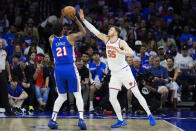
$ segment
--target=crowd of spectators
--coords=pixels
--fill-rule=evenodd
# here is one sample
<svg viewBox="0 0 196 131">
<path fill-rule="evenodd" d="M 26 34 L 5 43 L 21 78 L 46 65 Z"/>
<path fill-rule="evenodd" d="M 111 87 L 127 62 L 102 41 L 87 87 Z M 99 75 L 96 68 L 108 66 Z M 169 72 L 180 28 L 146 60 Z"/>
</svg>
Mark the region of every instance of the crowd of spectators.
<svg viewBox="0 0 196 131">
<path fill-rule="evenodd" d="M 26 108 L 31 115 L 37 109 L 41 111 L 48 110 L 52 110 L 53 105 L 57 95 L 54 73 L 54 62 L 48 39 L 52 32 L 52 24 L 59 20 L 63 25 L 67 35 L 78 30 L 75 25 L 71 20 L 61 16 L 61 9 L 67 5 L 73 5 L 76 9 L 83 8 L 86 19 L 94 25 L 102 32 L 106 34 L 111 25 L 119 26 L 120 32 L 119 37 L 127 42 L 130 47 L 134 50 L 136 56 L 126 58 L 136 80 L 137 80 L 140 91 L 147 101 L 153 111 L 167 107 L 172 104 L 172 108 L 177 109 L 177 103 L 184 101 L 196 101 L 196 25 L 194 21 L 196 20 L 196 7 L 193 6 L 195 2 L 191 0 L 177 0 L 173 1 L 167 0 L 148 1 L 144 0 L 73 0 L 68 1 L 64 0 L 57 1 L 53 0 L 2 0 L 0 3 L 0 37 L 3 41 L 4 48 L 9 56 L 9 62 L 12 74 L 12 80 L 9 86 L 9 100 L 11 105 L 19 112 L 22 107 Z M 109 104 L 108 89 L 108 85 L 110 74 L 107 64 L 107 58 L 104 43 L 89 32 L 87 30 L 87 34 L 83 39 L 76 41 L 75 45 L 76 64 L 81 77 L 81 83 L 85 109 L 87 111 L 102 110 L 103 112 L 112 111 L 111 105 Z M 123 89 L 119 96 L 121 107 L 127 109 L 127 111 L 138 110 L 142 110 L 138 102 L 132 95 L 131 90 Z M 73 95 L 69 94 L 68 100 L 64 105 L 64 109 L 75 111 L 75 101 Z"/>
</svg>

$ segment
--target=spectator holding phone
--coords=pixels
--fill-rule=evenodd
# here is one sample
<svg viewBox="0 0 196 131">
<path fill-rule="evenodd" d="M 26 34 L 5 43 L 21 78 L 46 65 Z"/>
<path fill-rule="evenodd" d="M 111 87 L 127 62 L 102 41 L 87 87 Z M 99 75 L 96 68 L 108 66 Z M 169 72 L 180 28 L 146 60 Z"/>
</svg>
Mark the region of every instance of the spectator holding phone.
<svg viewBox="0 0 196 131">
<path fill-rule="evenodd" d="M 42 62 L 42 57 L 40 56 L 36 56 L 35 58 L 36 66 L 36 70 L 33 76 L 33 78 L 36 82 L 35 83 L 35 87 L 36 97 L 38 102 L 40 106 L 40 111 L 44 111 L 45 108 L 47 103 L 49 91 L 50 91 L 49 84 L 49 79 L 50 75 L 49 72 L 48 67 L 44 66 Z"/>
</svg>

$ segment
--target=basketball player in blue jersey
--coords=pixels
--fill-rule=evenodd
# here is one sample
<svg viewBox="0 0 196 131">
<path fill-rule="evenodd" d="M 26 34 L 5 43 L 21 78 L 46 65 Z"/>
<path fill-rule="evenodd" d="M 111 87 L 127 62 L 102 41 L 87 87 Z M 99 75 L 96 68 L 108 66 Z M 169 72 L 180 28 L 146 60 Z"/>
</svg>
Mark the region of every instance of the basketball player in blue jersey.
<svg viewBox="0 0 196 131">
<path fill-rule="evenodd" d="M 61 107 L 65 100 L 67 100 L 67 91 L 74 94 L 74 95 L 76 99 L 76 103 L 79 113 L 79 118 L 78 125 L 82 130 L 86 130 L 87 128 L 85 123 L 83 119 L 84 104 L 83 101 L 81 94 L 81 88 L 79 74 L 75 64 L 75 60 L 74 43 L 77 40 L 81 39 L 86 33 L 85 29 L 80 22 L 76 16 L 70 16 L 73 21 L 77 24 L 79 28 L 79 32 L 70 34 L 71 35 L 65 36 L 64 35 L 63 25 L 61 23 L 57 23 L 53 25 L 53 35 L 50 36 L 49 40 L 52 50 L 55 62 L 55 73 L 56 83 L 58 91 L 58 97 L 55 102 L 53 110 L 52 118 L 49 122 L 48 127 L 52 129 L 58 129 L 58 126 L 56 122 L 57 115 Z"/>
</svg>

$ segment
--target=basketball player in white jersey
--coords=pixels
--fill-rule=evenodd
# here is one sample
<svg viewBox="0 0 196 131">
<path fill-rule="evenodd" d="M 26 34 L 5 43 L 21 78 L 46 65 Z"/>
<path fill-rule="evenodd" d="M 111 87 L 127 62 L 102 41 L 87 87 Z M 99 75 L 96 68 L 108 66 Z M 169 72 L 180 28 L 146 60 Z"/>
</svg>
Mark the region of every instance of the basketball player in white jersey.
<svg viewBox="0 0 196 131">
<path fill-rule="evenodd" d="M 80 17 L 84 24 L 89 30 L 91 32 L 104 42 L 106 45 L 106 49 L 108 64 L 109 68 L 111 71 L 111 76 L 109 86 L 109 94 L 110 98 L 109 99 L 117 116 L 118 120 L 117 123 L 114 124 L 110 127 L 115 128 L 125 126 L 127 123 L 122 117 L 120 104 L 119 103 L 117 99 L 117 97 L 119 90 L 121 90 L 122 85 L 124 85 L 127 89 L 131 89 L 131 90 L 139 102 L 146 112 L 150 121 L 150 125 L 152 126 L 156 125 L 156 122 L 147 105 L 146 101 L 139 91 L 137 84 L 133 76 L 130 68 L 125 60 L 125 56 L 134 56 L 134 52 L 133 51 L 128 45 L 125 41 L 118 38 L 120 31 L 117 27 L 114 26 L 110 28 L 107 35 L 101 33 L 91 24 L 85 19 L 84 18 L 83 10 L 80 10 Z"/>
</svg>

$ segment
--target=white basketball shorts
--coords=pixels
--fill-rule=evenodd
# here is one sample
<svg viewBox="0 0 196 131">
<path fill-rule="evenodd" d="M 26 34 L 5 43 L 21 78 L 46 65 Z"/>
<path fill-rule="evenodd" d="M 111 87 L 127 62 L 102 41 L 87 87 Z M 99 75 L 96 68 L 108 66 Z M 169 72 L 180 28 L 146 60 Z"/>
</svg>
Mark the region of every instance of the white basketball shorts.
<svg viewBox="0 0 196 131">
<path fill-rule="evenodd" d="M 130 67 L 128 66 L 122 69 L 120 70 L 122 71 L 116 72 L 111 72 L 111 76 L 109 84 L 109 88 L 119 90 L 121 90 L 122 85 L 123 85 L 128 89 L 135 87 L 136 85 L 137 84 L 133 75 Z"/>
</svg>

